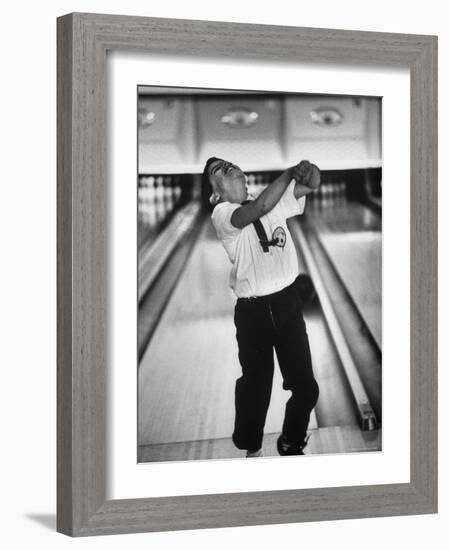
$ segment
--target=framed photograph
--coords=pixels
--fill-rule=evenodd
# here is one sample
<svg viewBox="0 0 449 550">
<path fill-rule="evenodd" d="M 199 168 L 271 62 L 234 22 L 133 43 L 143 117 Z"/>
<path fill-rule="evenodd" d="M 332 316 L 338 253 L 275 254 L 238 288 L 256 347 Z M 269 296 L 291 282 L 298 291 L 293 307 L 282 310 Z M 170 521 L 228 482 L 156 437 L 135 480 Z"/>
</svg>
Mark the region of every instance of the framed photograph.
<svg viewBox="0 0 449 550">
<path fill-rule="evenodd" d="M 58 531 L 73 536 L 239 526 L 437 512 L 437 38 L 428 36 L 75 13 L 58 18 Z"/>
</svg>

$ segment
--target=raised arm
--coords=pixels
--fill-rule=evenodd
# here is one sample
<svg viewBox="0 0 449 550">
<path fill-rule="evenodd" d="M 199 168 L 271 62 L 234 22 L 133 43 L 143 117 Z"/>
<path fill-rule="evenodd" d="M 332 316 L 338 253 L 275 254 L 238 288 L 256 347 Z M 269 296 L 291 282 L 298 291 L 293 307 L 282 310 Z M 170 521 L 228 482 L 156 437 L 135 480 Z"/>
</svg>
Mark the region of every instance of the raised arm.
<svg viewBox="0 0 449 550">
<path fill-rule="evenodd" d="M 282 196 L 292 179 L 292 168 L 288 168 L 275 180 L 253 201 L 247 203 L 234 211 L 231 217 L 231 224 L 238 228 L 242 228 L 258 219 L 273 209 Z"/>
<path fill-rule="evenodd" d="M 293 178 L 298 182 L 307 175 L 310 169 L 310 163 L 303 161 L 296 166 L 287 169 L 275 180 L 258 196 L 256 200 L 250 202 L 236 209 L 231 216 L 231 222 L 234 227 L 241 228 L 252 223 L 273 209 L 280 199 Z"/>
</svg>

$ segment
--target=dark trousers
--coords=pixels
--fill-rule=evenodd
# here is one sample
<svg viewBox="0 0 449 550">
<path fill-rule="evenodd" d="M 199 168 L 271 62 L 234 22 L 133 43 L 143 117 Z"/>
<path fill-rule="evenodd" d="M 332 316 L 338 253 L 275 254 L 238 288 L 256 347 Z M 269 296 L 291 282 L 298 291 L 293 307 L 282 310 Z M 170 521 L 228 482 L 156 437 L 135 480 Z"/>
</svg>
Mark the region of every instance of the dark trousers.
<svg viewBox="0 0 449 550">
<path fill-rule="evenodd" d="M 234 318 L 242 375 L 236 382 L 235 393 L 235 424 L 232 439 L 238 449 L 256 450 L 262 447 L 263 432 L 271 395 L 274 368 L 273 349 L 275 349 L 283 379 L 283 389 L 293 392 L 286 404 L 282 433 L 292 445 L 301 445 L 305 438 L 311 412 L 318 399 L 319 390 L 313 374 L 310 350 L 300 299 L 295 288 L 291 285 L 280 292 L 264 297 L 237 300 Z"/>
</svg>

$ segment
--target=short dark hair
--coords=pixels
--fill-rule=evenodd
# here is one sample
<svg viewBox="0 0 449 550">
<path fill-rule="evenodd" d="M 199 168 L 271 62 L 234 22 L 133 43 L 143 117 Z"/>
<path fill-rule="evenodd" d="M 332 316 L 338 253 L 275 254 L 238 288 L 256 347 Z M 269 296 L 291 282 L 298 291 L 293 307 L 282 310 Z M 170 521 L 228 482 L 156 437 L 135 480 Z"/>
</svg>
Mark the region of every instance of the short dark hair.
<svg viewBox="0 0 449 550">
<path fill-rule="evenodd" d="M 216 157 L 210 157 L 206 162 L 202 175 L 201 195 L 203 204 L 210 212 L 213 208 L 213 204 L 212 206 L 209 200 L 213 192 L 213 189 L 210 180 L 210 174 L 209 170 L 212 163 L 218 160 L 223 160 Z"/>
</svg>

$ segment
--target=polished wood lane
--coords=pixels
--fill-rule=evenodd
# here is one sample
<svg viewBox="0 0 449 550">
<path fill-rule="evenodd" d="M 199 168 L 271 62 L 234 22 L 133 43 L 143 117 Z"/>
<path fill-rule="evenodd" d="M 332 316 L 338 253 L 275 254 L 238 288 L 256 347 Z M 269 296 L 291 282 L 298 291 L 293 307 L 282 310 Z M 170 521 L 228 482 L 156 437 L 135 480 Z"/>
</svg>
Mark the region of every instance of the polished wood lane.
<svg viewBox="0 0 449 550">
<path fill-rule="evenodd" d="M 382 350 L 382 326 L 381 321 L 382 299 L 382 247 L 381 220 L 379 215 L 368 208 L 358 203 L 345 201 L 344 203 L 323 209 L 309 209 L 307 213 L 308 224 L 315 229 L 319 239 L 378 346 Z"/>
<path fill-rule="evenodd" d="M 320 239 L 329 256 L 353 300 L 379 348 L 382 349 L 382 331 L 381 316 L 382 294 L 382 257 L 381 234 L 376 232 L 356 232 L 339 235 L 321 235 Z"/>
</svg>

